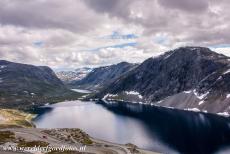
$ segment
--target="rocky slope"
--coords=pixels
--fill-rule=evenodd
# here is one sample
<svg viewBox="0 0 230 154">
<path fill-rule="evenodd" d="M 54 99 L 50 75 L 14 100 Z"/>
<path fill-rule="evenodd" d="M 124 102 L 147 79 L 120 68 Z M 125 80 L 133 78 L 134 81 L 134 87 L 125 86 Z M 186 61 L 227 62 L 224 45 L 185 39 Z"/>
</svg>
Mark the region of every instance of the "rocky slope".
<svg viewBox="0 0 230 154">
<path fill-rule="evenodd" d="M 191 110 L 200 110 L 227 115 L 230 111 L 228 107 L 230 104 L 230 64 L 229 57 L 214 52 L 207 48 L 199 47 L 181 47 L 154 58 L 150 58 L 131 71 L 124 74 L 122 77 L 118 78 L 96 95 L 96 97 L 107 99 L 120 99 L 132 101 L 136 100 L 137 102 L 151 103 L 155 105 Z"/>
<path fill-rule="evenodd" d="M 18 107 L 22 108 L 28 106 L 42 104 L 46 103 L 50 101 L 54 101 L 54 98 L 60 98 L 76 94 L 65 87 L 62 81 L 58 79 L 53 71 L 49 67 L 43 66 L 37 66 L 15 63 L 3 60 L 0 60 L 0 106 L 9 107 L 14 107 L 14 108 Z"/>
<path fill-rule="evenodd" d="M 122 62 L 117 64 L 109 66 L 101 67 L 93 69 L 86 77 L 81 80 L 72 82 L 70 85 L 74 88 L 78 88 L 92 90 L 97 90 L 101 89 L 106 86 L 121 76 L 125 73 L 128 72 L 137 66 L 137 64 L 131 64 L 126 62 Z"/>
</svg>

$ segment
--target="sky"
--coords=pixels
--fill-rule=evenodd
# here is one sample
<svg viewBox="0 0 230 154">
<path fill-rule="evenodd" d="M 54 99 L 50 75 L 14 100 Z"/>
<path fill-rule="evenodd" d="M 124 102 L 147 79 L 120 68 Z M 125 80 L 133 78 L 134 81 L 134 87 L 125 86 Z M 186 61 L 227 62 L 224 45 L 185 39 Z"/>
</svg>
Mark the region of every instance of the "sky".
<svg viewBox="0 0 230 154">
<path fill-rule="evenodd" d="M 95 67 L 113 64 L 125 61 L 135 63 L 139 63 L 150 57 L 158 55 L 170 50 L 183 46 L 203 46 L 208 47 L 217 52 L 230 56 L 230 0 L 0 0 L 0 55 L 1 59 L 22 63 L 37 65 L 47 65 L 54 69 L 64 69 L 84 67 L 86 66 Z"/>
</svg>

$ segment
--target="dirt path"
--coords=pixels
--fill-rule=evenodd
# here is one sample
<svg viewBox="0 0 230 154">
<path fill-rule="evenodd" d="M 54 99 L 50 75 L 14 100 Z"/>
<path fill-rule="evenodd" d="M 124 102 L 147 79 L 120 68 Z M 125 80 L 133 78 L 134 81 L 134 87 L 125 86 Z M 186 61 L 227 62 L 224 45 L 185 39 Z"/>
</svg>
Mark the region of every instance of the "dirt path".
<svg viewBox="0 0 230 154">
<path fill-rule="evenodd" d="M 73 142 L 72 143 L 66 142 L 64 142 L 54 137 L 42 132 L 45 129 L 39 129 L 33 128 L 27 129 L 29 128 L 9 128 L 7 129 L 1 129 L 3 130 L 7 130 L 11 131 L 15 133 L 16 137 L 19 137 L 23 138 L 27 141 L 35 141 L 35 140 L 47 142 L 52 146 L 64 146 L 62 145 L 71 146 L 79 146 L 83 144 L 77 142 L 75 139 L 71 138 L 71 139 Z M 116 144 L 100 140 L 92 138 L 91 139 L 93 140 L 94 144 L 92 145 L 87 145 L 85 151 L 84 150 L 85 153 L 104 154 L 132 154 L 129 150 L 127 146 L 118 144 Z M 148 151 L 143 151 L 145 150 L 138 149 L 139 152 L 140 150 L 140 154 L 156 154 L 156 153 Z M 18 153 L 6 152 L 4 153 L 0 151 L 0 153 L 7 154 L 18 154 Z M 66 134 L 62 134 L 63 136 Z M 45 135 L 45 139 L 44 137 Z"/>
</svg>

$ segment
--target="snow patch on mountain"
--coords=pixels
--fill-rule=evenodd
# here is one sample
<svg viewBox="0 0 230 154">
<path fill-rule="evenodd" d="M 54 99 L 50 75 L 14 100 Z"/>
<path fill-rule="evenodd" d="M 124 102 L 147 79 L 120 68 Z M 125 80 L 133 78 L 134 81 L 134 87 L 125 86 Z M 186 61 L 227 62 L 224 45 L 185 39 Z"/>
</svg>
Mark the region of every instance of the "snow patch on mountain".
<svg viewBox="0 0 230 154">
<path fill-rule="evenodd" d="M 222 79 L 224 77 L 220 76 L 217 80 L 217 81 Z"/>
<path fill-rule="evenodd" d="M 143 97 L 139 92 L 135 91 L 126 91 L 124 92 L 128 95 L 137 95 L 138 97 L 138 98 L 142 99 Z"/>
<path fill-rule="evenodd" d="M 230 94 L 228 94 L 227 93 L 226 98 L 230 98 Z"/>
<path fill-rule="evenodd" d="M 105 96 L 101 99 L 104 100 L 110 97 L 115 97 L 119 95 L 115 94 L 111 94 L 107 93 L 109 94 L 103 95 Z"/>
<path fill-rule="evenodd" d="M 187 108 L 187 112 L 188 111 L 200 112 L 201 111 L 197 108 Z"/>
<path fill-rule="evenodd" d="M 227 117 L 229 116 L 229 113 L 227 112 L 220 112 L 216 114 Z"/>
<path fill-rule="evenodd" d="M 165 108 L 172 109 L 176 109 L 174 107 L 166 106 L 162 106 Z"/>
<path fill-rule="evenodd" d="M 6 65 L 0 65 L 0 68 L 3 69 L 7 67 Z"/>
<path fill-rule="evenodd" d="M 195 88 L 193 91 L 193 92 L 196 96 L 198 98 L 201 100 L 205 98 L 206 98 L 206 97 L 209 93 L 209 91 L 203 94 L 199 94 L 196 90 Z"/>
<path fill-rule="evenodd" d="M 156 103 L 159 104 L 164 100 L 161 100 Z"/>
<path fill-rule="evenodd" d="M 199 102 L 198 105 L 202 105 L 204 102 L 204 100 L 203 100 Z"/>
<path fill-rule="evenodd" d="M 168 59 L 173 53 L 169 54 L 164 57 L 164 60 Z"/>
<path fill-rule="evenodd" d="M 184 93 L 188 94 L 192 92 L 191 90 L 189 91 L 184 91 Z"/>
<path fill-rule="evenodd" d="M 230 69 L 229 69 L 222 74 L 226 74 L 230 73 Z"/>
</svg>

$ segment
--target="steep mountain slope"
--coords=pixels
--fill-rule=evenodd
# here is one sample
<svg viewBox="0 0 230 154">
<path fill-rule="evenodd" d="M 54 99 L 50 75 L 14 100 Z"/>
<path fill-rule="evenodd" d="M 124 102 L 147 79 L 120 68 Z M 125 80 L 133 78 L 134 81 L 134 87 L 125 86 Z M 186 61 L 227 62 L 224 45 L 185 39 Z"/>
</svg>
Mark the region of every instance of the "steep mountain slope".
<svg viewBox="0 0 230 154">
<path fill-rule="evenodd" d="M 83 79 L 88 74 L 92 71 L 92 68 L 82 67 L 84 68 L 79 68 L 73 71 L 62 71 L 56 72 L 57 77 L 63 81 L 63 82 L 67 84 L 72 82 L 73 81 L 77 81 Z"/>
<path fill-rule="evenodd" d="M 128 72 L 137 66 L 137 64 L 131 64 L 126 62 L 122 62 L 117 64 L 109 66 L 101 67 L 93 69 L 86 77 L 81 80 L 73 82 L 70 84 L 72 87 L 86 89 L 92 90 L 96 90 L 100 89 L 109 84 L 118 78 L 125 73 Z"/>
<path fill-rule="evenodd" d="M 53 98 L 58 98 L 65 97 L 70 95 L 74 95 L 75 93 L 67 89 L 65 85 L 58 79 L 53 71 L 49 67 L 43 66 L 37 66 L 15 63 L 3 60 L 0 60 L 0 105 L 7 107 L 20 107 L 29 106 L 33 105 L 46 103 L 50 101 L 54 101 Z"/>
<path fill-rule="evenodd" d="M 197 110 L 206 110 L 210 112 L 229 112 L 228 106 L 230 105 L 230 83 L 230 64 L 229 57 L 216 53 L 207 48 L 199 47 L 181 47 L 154 58 L 150 58 L 145 61 L 136 68 L 125 74 L 120 78 L 116 80 L 95 96 L 97 97 L 107 99 L 124 99 L 133 101 L 133 96 L 138 101 L 155 104 L 163 106 L 174 107 L 182 109 Z"/>
</svg>

